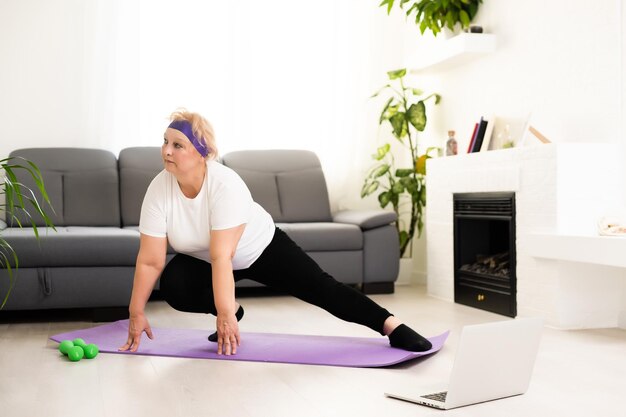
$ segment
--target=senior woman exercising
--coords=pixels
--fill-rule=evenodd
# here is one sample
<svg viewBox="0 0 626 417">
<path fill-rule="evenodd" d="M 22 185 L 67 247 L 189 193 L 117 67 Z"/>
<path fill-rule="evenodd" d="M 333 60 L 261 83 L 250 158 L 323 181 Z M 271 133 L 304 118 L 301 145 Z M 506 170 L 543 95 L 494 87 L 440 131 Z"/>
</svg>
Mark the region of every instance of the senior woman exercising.
<svg viewBox="0 0 626 417">
<path fill-rule="evenodd" d="M 140 243 L 129 310 L 129 328 L 127 341 L 119 350 L 137 352 L 143 331 L 152 339 L 153 335 L 144 311 L 146 303 L 160 275 L 160 290 L 165 300 L 175 309 L 187 312 L 210 313 L 216 316 L 216 331 L 208 340 L 217 342 L 217 354 L 234 355 L 241 343 L 238 322 L 243 316 L 243 308 L 235 301 L 235 282 L 247 278 L 287 293 L 322 308 L 341 319 L 360 324 L 389 337 L 391 346 L 411 351 L 425 351 L 431 349 L 431 343 L 360 292 L 337 281 L 323 270 L 281 230 L 275 226 L 271 216 L 258 204 L 254 202 L 246 185 L 234 171 L 215 161 L 217 150 L 212 127 L 201 115 L 182 110 L 171 114 L 171 122 L 165 131 L 161 154 L 165 169 L 154 178 L 145 194 L 140 217 Z M 166 266 L 166 252 L 168 242 L 177 253 Z"/>
</svg>

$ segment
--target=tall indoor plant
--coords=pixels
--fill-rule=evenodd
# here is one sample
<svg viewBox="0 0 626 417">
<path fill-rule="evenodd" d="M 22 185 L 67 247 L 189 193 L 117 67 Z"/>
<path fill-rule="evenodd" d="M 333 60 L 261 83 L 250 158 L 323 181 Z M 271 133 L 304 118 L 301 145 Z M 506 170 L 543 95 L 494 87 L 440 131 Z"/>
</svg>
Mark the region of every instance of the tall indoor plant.
<svg viewBox="0 0 626 417">
<path fill-rule="evenodd" d="M 6 213 L 7 223 L 16 224 L 20 227 L 31 227 L 36 237 L 39 238 L 39 231 L 31 213 L 38 214 L 43 219 L 46 226 L 55 230 L 52 222 L 37 198 L 33 190 L 19 181 L 16 172 L 22 170 L 34 180 L 36 189 L 40 192 L 42 202 L 51 207 L 49 198 L 45 189 L 41 173 L 37 166 L 32 162 L 20 157 L 11 157 L 0 160 L 0 173 L 2 177 L 0 196 L 4 196 L 4 201 L 0 205 L 0 214 Z M 4 307 L 15 284 L 15 274 L 20 265 L 16 252 L 2 236 L 2 227 L 0 227 L 0 268 L 6 269 L 9 280 L 8 290 L 0 304 L 0 310 Z M 27 219 L 28 224 L 20 220 L 20 213 L 22 218 Z"/>
<path fill-rule="evenodd" d="M 388 92 L 391 96 L 385 103 L 379 119 L 379 125 L 387 124 L 391 126 L 393 135 L 410 154 L 411 166 L 398 168 L 389 142 L 380 147 L 372 157 L 376 162 L 374 167 L 367 174 L 361 192 L 362 199 L 380 190 L 378 197 L 379 205 L 384 208 L 391 204 L 398 217 L 396 224 L 399 236 L 401 257 L 416 233 L 420 236 L 423 228 L 424 207 L 426 203 L 425 171 L 426 159 L 431 158 L 429 154 L 438 148 L 429 148 L 420 156 L 418 146 L 418 133 L 424 130 L 427 122 L 426 109 L 426 101 L 433 100 L 436 105 L 440 100 L 440 94 L 431 94 L 422 98 L 423 94 L 421 90 L 406 86 L 404 80 L 406 69 L 387 72 L 390 82 L 371 97 L 375 97 L 384 92 Z M 402 196 L 409 197 L 410 215 L 408 225 L 402 222 L 400 217 L 404 210 Z"/>
<path fill-rule="evenodd" d="M 407 3 L 411 3 L 405 11 L 407 18 L 415 12 L 415 22 L 423 35 L 426 30 L 431 30 L 435 36 L 445 28 L 454 31 L 457 24 L 463 29 L 468 28 L 471 22 L 477 13 L 482 0 L 399 0 L 397 3 L 402 10 Z M 387 12 L 390 13 L 397 0 L 383 0 L 380 6 L 387 6 Z"/>
</svg>

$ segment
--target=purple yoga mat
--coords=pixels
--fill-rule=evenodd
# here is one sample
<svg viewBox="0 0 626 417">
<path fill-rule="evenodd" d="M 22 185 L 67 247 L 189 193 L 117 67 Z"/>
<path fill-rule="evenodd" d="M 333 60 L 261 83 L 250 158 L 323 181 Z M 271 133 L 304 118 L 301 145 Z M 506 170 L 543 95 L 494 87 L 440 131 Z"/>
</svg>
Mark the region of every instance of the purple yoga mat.
<svg viewBox="0 0 626 417">
<path fill-rule="evenodd" d="M 429 338 L 433 346 L 431 350 L 424 352 L 410 352 L 390 347 L 387 337 L 367 338 L 257 333 L 241 333 L 242 343 L 237 350 L 237 354 L 229 356 L 216 354 L 217 344 L 209 342 L 207 338 L 211 332 L 207 330 L 158 328 L 152 328 L 154 339 L 150 340 L 144 333 L 139 349 L 136 353 L 118 352 L 118 348 L 126 342 L 128 333 L 128 320 L 123 320 L 100 326 L 55 335 L 49 338 L 57 342 L 81 338 L 87 343 L 94 343 L 98 345 L 100 352 L 113 353 L 192 358 L 267 362 L 356 367 L 382 367 L 396 364 L 434 353 L 441 349 L 450 332 Z"/>
</svg>

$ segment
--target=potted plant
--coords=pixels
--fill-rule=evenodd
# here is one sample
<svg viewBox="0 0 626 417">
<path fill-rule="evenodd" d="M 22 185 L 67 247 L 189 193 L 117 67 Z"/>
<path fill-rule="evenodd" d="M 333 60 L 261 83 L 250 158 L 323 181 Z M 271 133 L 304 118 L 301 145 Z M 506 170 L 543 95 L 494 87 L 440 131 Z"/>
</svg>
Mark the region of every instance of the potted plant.
<svg viewBox="0 0 626 417">
<path fill-rule="evenodd" d="M 5 201 L 0 204 L 0 214 L 7 213 L 7 223 L 16 224 L 21 228 L 25 225 L 16 214 L 23 213 L 22 217 L 26 218 L 36 237 L 40 238 L 38 228 L 29 211 L 38 214 L 42 217 L 46 226 L 56 230 L 51 220 L 45 212 L 32 189 L 19 182 L 15 172 L 23 170 L 32 177 L 38 190 L 41 194 L 41 200 L 50 206 L 50 201 L 45 189 L 41 173 L 37 166 L 32 162 L 20 157 L 11 157 L 0 160 L 0 172 L 4 173 L 3 183 L 0 183 L 1 188 L 0 196 L 4 196 Z M 15 284 L 15 274 L 19 266 L 18 256 L 8 242 L 1 236 L 1 232 L 5 225 L 0 223 L 0 268 L 6 269 L 9 280 L 9 287 L 0 304 L 0 310 L 4 307 Z"/>
<path fill-rule="evenodd" d="M 407 18 L 415 12 L 415 22 L 419 27 L 421 34 L 430 29 L 435 36 L 445 28 L 454 31 L 458 24 L 463 29 L 469 28 L 470 23 L 477 13 L 482 0 L 399 0 L 399 7 L 404 10 L 404 7 L 408 2 L 410 5 L 406 11 Z M 389 14 L 394 5 L 395 0 L 383 0 L 380 6 L 387 6 L 387 13 Z"/>
<path fill-rule="evenodd" d="M 423 217 L 426 200 L 425 178 L 426 172 L 426 160 L 431 157 L 430 153 L 439 149 L 435 147 L 427 148 L 423 154 L 419 154 L 417 132 L 421 132 L 425 129 L 427 121 L 425 101 L 432 100 L 438 105 L 441 97 L 437 94 L 431 94 L 422 98 L 423 91 L 404 85 L 405 69 L 387 72 L 390 82 L 371 97 L 376 97 L 382 92 L 390 92 L 391 96 L 385 103 L 379 119 L 379 125 L 387 124 L 391 126 L 393 135 L 410 154 L 411 166 L 397 168 L 390 142 L 378 148 L 372 158 L 377 162 L 368 172 L 361 191 L 362 199 L 378 191 L 378 199 L 380 206 L 384 208 L 391 204 L 398 217 L 396 224 L 400 241 L 400 255 L 403 256 L 416 232 L 420 237 L 423 227 Z M 403 198 L 409 200 L 410 214 L 408 225 L 404 223 L 400 216 L 404 211 Z"/>
</svg>

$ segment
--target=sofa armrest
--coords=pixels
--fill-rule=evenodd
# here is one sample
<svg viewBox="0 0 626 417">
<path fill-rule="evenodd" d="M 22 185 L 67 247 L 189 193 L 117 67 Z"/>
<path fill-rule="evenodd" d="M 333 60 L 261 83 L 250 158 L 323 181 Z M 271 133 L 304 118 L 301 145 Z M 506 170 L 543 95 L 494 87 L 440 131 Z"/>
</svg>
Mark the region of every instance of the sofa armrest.
<svg viewBox="0 0 626 417">
<path fill-rule="evenodd" d="M 361 229 L 366 230 L 388 225 L 396 221 L 397 217 L 396 213 L 392 211 L 380 210 L 346 210 L 335 213 L 333 216 L 333 222 L 352 224 L 359 226 Z"/>
</svg>

